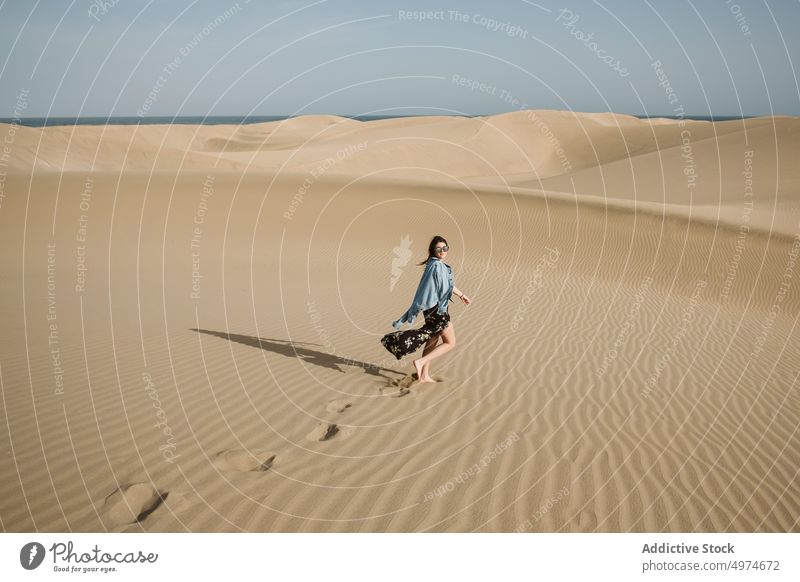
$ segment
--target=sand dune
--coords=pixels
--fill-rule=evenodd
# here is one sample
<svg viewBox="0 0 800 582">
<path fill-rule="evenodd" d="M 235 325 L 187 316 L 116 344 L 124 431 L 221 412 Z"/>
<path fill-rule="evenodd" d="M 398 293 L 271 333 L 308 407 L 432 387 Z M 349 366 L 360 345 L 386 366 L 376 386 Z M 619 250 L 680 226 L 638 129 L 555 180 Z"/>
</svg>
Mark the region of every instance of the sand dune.
<svg viewBox="0 0 800 582">
<path fill-rule="evenodd" d="M 786 115 L 716 123 L 660 119 L 642 120 L 626 115 L 530 110 L 476 118 L 438 116 L 362 122 L 335 116 L 303 116 L 283 121 L 242 126 L 139 126 L 16 128 L 13 154 L 8 165 L 11 172 L 52 171 L 199 171 L 212 168 L 217 171 L 297 173 L 313 179 L 335 176 L 369 179 L 499 186 L 509 193 L 544 196 L 558 193 L 590 203 L 610 204 L 627 208 L 637 205 L 639 211 L 685 217 L 739 229 L 744 211 L 745 169 L 752 172 L 751 190 L 758 193 L 752 213 L 748 211 L 749 227 L 793 236 L 800 216 L 800 169 L 789 161 L 800 154 L 800 119 Z"/>
<path fill-rule="evenodd" d="M 641 120 L 625 115 L 535 111 L 469 119 L 444 117 L 358 122 L 330 115 L 249 126 L 181 126 L 16 128 L 0 192 L 1 298 L 0 379 L 5 426 L 1 432 L 0 517 L 5 531 L 800 531 L 800 461 L 797 318 L 799 313 L 798 118 L 780 117 L 718 123 Z M 471 296 L 473 305 L 450 304 L 458 347 L 431 365 L 436 384 L 414 383 L 410 356 L 397 362 L 377 341 L 411 303 L 430 236 L 447 236 L 456 285 Z M 680 131 L 689 128 L 696 179 L 690 199 Z M 745 150 L 752 152 L 752 197 L 745 197 Z"/>
</svg>

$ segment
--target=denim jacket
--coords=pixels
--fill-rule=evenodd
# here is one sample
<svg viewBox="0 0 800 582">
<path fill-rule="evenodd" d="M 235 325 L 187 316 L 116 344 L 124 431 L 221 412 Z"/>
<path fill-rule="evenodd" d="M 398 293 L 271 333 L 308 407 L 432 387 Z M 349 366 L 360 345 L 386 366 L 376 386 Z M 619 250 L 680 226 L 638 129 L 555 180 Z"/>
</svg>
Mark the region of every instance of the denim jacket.
<svg viewBox="0 0 800 582">
<path fill-rule="evenodd" d="M 447 312 L 448 301 L 452 301 L 451 296 L 454 286 L 454 281 L 451 267 L 438 258 L 429 257 L 411 306 L 402 316 L 392 324 L 395 329 L 399 329 L 403 323 L 413 324 L 414 320 L 419 312 L 430 308 L 438 304 L 438 312 L 443 313 Z"/>
</svg>

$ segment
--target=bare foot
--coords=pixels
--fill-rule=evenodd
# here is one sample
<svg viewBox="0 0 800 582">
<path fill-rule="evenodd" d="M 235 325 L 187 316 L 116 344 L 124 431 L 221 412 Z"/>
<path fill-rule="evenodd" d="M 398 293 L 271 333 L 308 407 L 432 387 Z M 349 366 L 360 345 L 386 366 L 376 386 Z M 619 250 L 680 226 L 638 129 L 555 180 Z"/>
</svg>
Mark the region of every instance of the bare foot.
<svg viewBox="0 0 800 582">
<path fill-rule="evenodd" d="M 431 379 L 430 372 L 429 373 L 430 362 L 428 362 L 428 363 L 424 365 L 422 369 L 423 377 L 424 379 L 429 380 Z"/>
<path fill-rule="evenodd" d="M 417 376 L 419 382 L 425 382 L 422 372 L 423 365 L 421 364 L 420 363 L 421 357 L 420 359 L 416 359 L 412 362 L 416 370 Z"/>
<path fill-rule="evenodd" d="M 436 381 L 429 375 L 427 375 L 423 377 L 421 381 L 424 382 L 431 382 L 435 383 Z"/>
</svg>

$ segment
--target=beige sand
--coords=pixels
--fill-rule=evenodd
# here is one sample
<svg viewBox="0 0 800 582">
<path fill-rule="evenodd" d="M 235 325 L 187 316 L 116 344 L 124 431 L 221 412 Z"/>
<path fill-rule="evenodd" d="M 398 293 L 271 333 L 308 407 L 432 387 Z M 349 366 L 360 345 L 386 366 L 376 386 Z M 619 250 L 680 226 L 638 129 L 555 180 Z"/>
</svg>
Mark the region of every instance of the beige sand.
<svg viewBox="0 0 800 582">
<path fill-rule="evenodd" d="M 700 531 L 800 531 L 800 418 L 798 316 L 800 309 L 800 118 L 780 116 L 719 123 L 638 120 L 627 115 L 525 111 L 474 119 L 442 117 L 359 122 L 327 115 L 245 126 L 134 126 L 29 128 L 1 125 L 0 240 L 2 247 L 0 366 L 3 411 L 0 516 L 5 531 Z M 428 242 L 435 233 L 447 237 L 457 286 L 474 300 L 450 305 L 458 346 L 431 365 L 436 385 L 410 382 L 411 356 L 397 362 L 377 341 L 410 305 Z"/>
</svg>

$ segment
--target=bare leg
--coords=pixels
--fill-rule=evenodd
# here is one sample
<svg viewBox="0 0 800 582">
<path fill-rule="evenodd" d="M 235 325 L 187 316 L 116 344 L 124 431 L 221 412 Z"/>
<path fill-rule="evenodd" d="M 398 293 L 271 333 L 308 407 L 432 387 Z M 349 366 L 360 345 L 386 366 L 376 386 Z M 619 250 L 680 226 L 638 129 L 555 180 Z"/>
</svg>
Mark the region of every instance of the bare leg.
<svg viewBox="0 0 800 582">
<path fill-rule="evenodd" d="M 433 350 L 438 342 L 439 338 L 439 335 L 436 335 L 427 342 L 422 354 L 423 358 L 425 356 Z M 419 380 L 432 381 L 436 381 L 431 378 L 430 373 L 430 361 L 422 367 L 422 376 Z"/>
<path fill-rule="evenodd" d="M 446 353 L 455 347 L 455 335 L 452 321 L 441 335 L 443 343 L 436 346 L 428 353 L 417 359 L 413 360 L 414 365 L 420 382 L 433 381 L 424 379 L 423 367 L 435 358 L 440 356 Z"/>
</svg>

